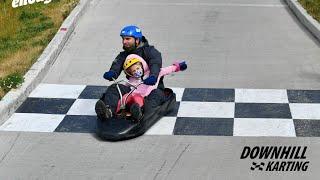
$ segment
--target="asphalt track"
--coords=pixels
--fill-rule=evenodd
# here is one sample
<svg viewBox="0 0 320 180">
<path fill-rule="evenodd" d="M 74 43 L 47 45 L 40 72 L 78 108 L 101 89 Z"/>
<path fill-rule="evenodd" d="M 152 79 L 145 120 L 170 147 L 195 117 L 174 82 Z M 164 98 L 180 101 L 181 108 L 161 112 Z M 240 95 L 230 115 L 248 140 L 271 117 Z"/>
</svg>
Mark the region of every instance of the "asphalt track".
<svg viewBox="0 0 320 180">
<path fill-rule="evenodd" d="M 166 77 L 165 84 L 172 87 L 195 88 L 243 88 L 266 89 L 320 89 L 319 72 L 320 45 L 310 33 L 297 21 L 283 1 L 217 1 L 158 1 L 154 2 L 144 1 L 111 1 L 93 0 L 90 7 L 81 19 L 72 36 L 59 56 L 43 83 L 66 84 L 109 85 L 101 77 L 102 73 L 108 69 L 113 59 L 121 48 L 121 41 L 118 35 L 120 28 L 127 24 L 136 24 L 140 26 L 151 44 L 155 45 L 162 53 L 165 66 L 176 60 L 185 59 L 189 66 L 187 71 Z M 156 135 L 144 136 L 129 141 L 113 143 L 99 141 L 93 134 L 83 133 L 52 133 L 6 132 L 2 131 L 0 138 L 0 179 L 236 179 L 316 179 L 319 175 L 319 138 L 311 137 L 302 138 L 292 137 L 236 137 L 214 136 L 178 136 Z M 306 172 L 270 172 L 250 170 L 253 159 L 239 159 L 244 146 L 307 146 L 306 160 L 310 161 L 309 168 Z"/>
</svg>

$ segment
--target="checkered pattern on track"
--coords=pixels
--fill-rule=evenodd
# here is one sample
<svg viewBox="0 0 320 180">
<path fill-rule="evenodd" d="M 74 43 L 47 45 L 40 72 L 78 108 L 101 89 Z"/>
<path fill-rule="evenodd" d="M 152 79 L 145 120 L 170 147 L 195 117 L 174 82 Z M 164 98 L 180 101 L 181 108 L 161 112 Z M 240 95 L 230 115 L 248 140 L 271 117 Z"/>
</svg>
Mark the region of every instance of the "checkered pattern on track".
<svg viewBox="0 0 320 180">
<path fill-rule="evenodd" d="M 320 136 L 320 91 L 316 90 L 296 90 L 274 89 L 219 89 L 197 88 L 172 88 L 177 96 L 177 101 L 175 110 L 161 119 L 154 126 L 148 130 L 146 134 L 165 135 L 202 135 L 225 136 L 285 136 L 289 137 L 302 136 Z M 40 84 L 30 95 L 27 99 L 11 117 L 0 128 L 3 131 L 22 131 L 45 132 L 72 132 L 91 133 L 95 132 L 96 126 L 96 115 L 94 111 L 94 105 L 97 100 L 105 90 L 107 86 L 71 85 L 47 84 Z"/>
</svg>

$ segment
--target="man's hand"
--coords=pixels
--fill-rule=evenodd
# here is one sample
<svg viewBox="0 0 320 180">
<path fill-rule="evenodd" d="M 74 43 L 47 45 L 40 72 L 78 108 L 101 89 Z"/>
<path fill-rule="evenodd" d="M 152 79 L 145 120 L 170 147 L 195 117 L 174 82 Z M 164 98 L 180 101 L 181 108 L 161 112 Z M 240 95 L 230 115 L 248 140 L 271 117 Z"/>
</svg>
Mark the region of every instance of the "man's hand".
<svg viewBox="0 0 320 180">
<path fill-rule="evenodd" d="M 144 80 L 143 81 L 144 84 L 149 85 L 155 85 L 157 81 L 157 78 L 153 75 L 150 76 Z"/>
<path fill-rule="evenodd" d="M 114 71 L 110 70 L 110 71 L 105 72 L 103 76 L 105 80 L 106 79 L 110 81 L 112 81 L 114 77 L 115 80 L 116 78 L 116 73 Z"/>
</svg>

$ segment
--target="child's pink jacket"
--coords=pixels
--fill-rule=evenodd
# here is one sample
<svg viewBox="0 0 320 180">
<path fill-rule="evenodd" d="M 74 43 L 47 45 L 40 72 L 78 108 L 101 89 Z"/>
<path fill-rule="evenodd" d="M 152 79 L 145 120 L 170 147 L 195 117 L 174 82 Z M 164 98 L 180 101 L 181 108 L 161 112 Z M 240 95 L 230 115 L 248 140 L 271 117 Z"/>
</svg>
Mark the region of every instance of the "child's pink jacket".
<svg viewBox="0 0 320 180">
<path fill-rule="evenodd" d="M 172 65 L 167 67 L 161 68 L 158 77 L 157 82 L 154 86 L 142 84 L 138 86 L 136 90 L 132 93 L 132 95 L 136 94 L 140 94 L 143 98 L 144 97 L 148 96 L 151 92 L 152 90 L 156 89 L 159 83 L 160 78 L 163 76 L 176 72 L 180 71 L 179 65 L 180 64 L 176 63 Z M 126 59 L 130 59 L 135 58 L 139 59 L 143 66 L 144 71 L 144 75 L 143 79 L 147 78 L 149 76 L 150 72 L 149 68 L 147 64 L 143 58 L 137 55 L 133 54 L 129 55 L 128 55 Z M 137 80 L 136 78 L 132 77 L 130 77 L 129 80 L 130 83 L 136 85 L 142 82 L 142 80 L 141 79 Z"/>
</svg>

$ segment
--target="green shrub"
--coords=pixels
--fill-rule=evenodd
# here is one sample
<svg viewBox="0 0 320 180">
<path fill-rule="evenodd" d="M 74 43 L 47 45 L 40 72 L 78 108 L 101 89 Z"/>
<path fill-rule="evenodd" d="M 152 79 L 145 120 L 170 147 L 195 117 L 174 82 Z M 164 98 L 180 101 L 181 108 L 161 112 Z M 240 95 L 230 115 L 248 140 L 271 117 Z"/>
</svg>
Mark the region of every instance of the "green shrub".
<svg viewBox="0 0 320 180">
<path fill-rule="evenodd" d="M 9 75 L 4 78 L 0 79 L 0 88 L 4 90 L 6 92 L 10 91 L 11 89 L 16 88 L 21 84 L 23 83 L 24 79 L 22 75 L 17 73 L 14 73 Z"/>
</svg>

